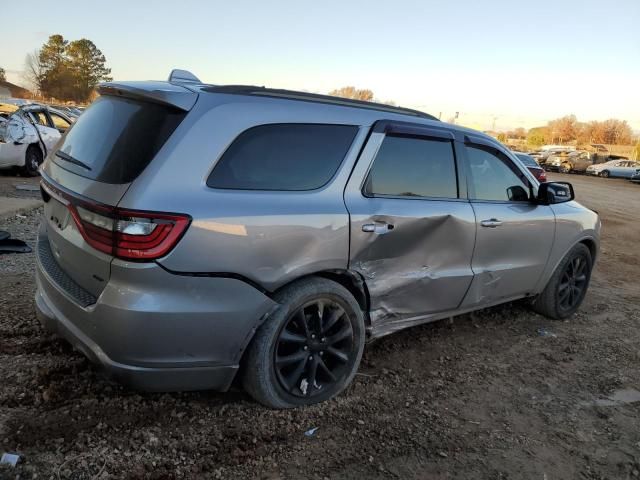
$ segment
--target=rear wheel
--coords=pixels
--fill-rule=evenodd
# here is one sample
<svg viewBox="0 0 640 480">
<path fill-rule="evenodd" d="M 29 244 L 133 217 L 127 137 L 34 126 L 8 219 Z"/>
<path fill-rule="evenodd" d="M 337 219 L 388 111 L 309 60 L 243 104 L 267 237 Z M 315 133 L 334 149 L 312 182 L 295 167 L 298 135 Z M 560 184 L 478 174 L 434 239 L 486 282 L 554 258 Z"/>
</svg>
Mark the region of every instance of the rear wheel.
<svg viewBox="0 0 640 480">
<path fill-rule="evenodd" d="M 604 178 L 608 178 L 610 176 L 610 172 L 607 170 L 603 170 L 600 175 L 600 176 Z"/>
<path fill-rule="evenodd" d="M 249 348 L 243 363 L 243 382 L 245 390 L 257 401 L 271 408 L 289 408 L 317 403 L 335 397 L 350 384 L 358 368 L 364 347 L 365 333 L 363 314 L 350 292 L 335 282 L 320 277 L 296 282 L 277 294 L 275 300 L 281 305 L 276 311 L 258 330 Z"/>
<path fill-rule="evenodd" d="M 36 176 L 39 174 L 38 169 L 41 164 L 43 160 L 43 156 L 41 151 L 38 147 L 34 145 L 30 145 L 27 149 L 25 156 L 25 164 L 22 170 L 23 174 L 27 176 Z"/>
<path fill-rule="evenodd" d="M 533 304 L 533 309 L 538 313 L 554 319 L 564 319 L 574 314 L 581 304 L 586 294 L 589 285 L 592 267 L 592 259 L 589 249 L 583 244 L 576 244 L 560 263 L 544 290 L 536 299 Z"/>
</svg>

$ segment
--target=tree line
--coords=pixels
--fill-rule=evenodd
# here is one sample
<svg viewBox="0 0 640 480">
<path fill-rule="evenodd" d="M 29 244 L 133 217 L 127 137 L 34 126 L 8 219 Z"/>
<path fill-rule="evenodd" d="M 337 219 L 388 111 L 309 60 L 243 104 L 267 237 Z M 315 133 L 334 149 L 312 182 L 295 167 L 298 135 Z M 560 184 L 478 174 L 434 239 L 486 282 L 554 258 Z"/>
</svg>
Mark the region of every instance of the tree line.
<svg viewBox="0 0 640 480">
<path fill-rule="evenodd" d="M 106 59 L 104 55 L 92 41 L 84 38 L 79 40 L 67 41 L 62 35 L 56 34 L 50 36 L 47 42 L 39 49 L 27 55 L 25 63 L 27 80 L 31 83 L 42 96 L 52 98 L 63 101 L 86 102 L 90 99 L 98 82 L 113 80 L 110 76 L 111 69 L 106 67 Z"/>
<path fill-rule="evenodd" d="M 531 146 L 540 146 L 546 144 L 559 144 L 571 142 L 575 142 L 580 145 L 591 144 L 607 144 L 628 145 L 634 142 L 633 132 L 626 120 L 610 119 L 602 121 L 579 122 L 575 115 L 569 115 L 549 121 L 546 126 L 530 128 L 527 132 L 523 127 L 503 133 L 500 137 L 524 140 Z"/>
</svg>

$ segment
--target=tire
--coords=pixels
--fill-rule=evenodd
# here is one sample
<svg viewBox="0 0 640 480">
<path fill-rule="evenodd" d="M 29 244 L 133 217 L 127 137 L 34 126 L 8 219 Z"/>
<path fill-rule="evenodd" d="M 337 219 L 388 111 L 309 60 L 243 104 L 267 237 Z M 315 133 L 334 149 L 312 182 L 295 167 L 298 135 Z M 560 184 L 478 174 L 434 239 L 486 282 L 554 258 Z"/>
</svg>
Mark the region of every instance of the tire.
<svg viewBox="0 0 640 480">
<path fill-rule="evenodd" d="M 609 178 L 610 176 L 610 172 L 607 170 L 603 170 L 600 174 L 601 177 L 605 178 Z"/>
<path fill-rule="evenodd" d="M 542 293 L 537 297 L 532 306 L 533 310 L 552 319 L 565 319 L 574 314 L 580 306 L 586 294 L 589 285 L 593 263 L 590 251 L 584 244 L 576 244 L 567 254 L 559 264 Z"/>
<path fill-rule="evenodd" d="M 39 175 L 38 168 L 41 164 L 43 160 L 43 156 L 40 148 L 35 145 L 30 145 L 27 149 L 25 155 L 25 164 L 22 169 L 22 173 L 26 176 L 32 177 Z"/>
<path fill-rule="evenodd" d="M 279 409 L 291 408 L 319 403 L 340 394 L 351 382 L 356 373 L 364 350 L 365 334 L 364 317 L 359 305 L 349 291 L 336 282 L 322 278 L 307 278 L 291 284 L 275 295 L 275 300 L 281 305 L 258 329 L 244 357 L 242 380 L 244 388 L 256 401 L 270 408 Z M 324 315 L 318 315 L 321 307 Z M 339 336 L 344 339 L 335 341 Z"/>
</svg>

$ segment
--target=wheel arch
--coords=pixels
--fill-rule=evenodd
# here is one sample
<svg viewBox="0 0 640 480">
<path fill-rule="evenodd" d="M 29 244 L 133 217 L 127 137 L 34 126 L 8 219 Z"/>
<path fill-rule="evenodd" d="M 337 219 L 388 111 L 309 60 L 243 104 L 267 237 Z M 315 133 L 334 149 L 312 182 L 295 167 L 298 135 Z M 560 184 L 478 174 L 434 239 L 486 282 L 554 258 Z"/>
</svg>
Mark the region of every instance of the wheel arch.
<svg viewBox="0 0 640 480">
<path fill-rule="evenodd" d="M 308 278 L 316 277 L 325 278 L 333 281 L 339 284 L 348 290 L 353 296 L 363 312 L 366 326 L 370 326 L 369 310 L 370 302 L 370 298 L 368 289 L 364 280 L 359 273 L 345 269 L 329 269 L 306 274 L 291 280 L 279 287 L 276 291 L 271 293 L 274 294 L 295 282 Z"/>
<path fill-rule="evenodd" d="M 550 279 L 568 253 L 577 245 L 585 245 L 589 250 L 592 260 L 592 264 L 595 264 L 598 251 L 598 243 L 594 236 L 584 235 L 575 239 L 559 252 L 550 259 L 534 290 L 535 294 L 538 294 L 542 292 Z"/>
<path fill-rule="evenodd" d="M 26 165 L 26 157 L 30 149 L 34 148 L 38 150 L 40 153 L 44 162 L 44 153 L 41 146 L 38 142 L 34 142 L 27 145 L 22 156 L 23 163 L 22 166 Z"/>
<path fill-rule="evenodd" d="M 588 237 L 580 240 L 578 243 L 584 244 L 589 250 L 591 255 L 592 261 L 594 264 L 598 253 L 597 245 L 594 239 L 590 237 Z"/>
</svg>

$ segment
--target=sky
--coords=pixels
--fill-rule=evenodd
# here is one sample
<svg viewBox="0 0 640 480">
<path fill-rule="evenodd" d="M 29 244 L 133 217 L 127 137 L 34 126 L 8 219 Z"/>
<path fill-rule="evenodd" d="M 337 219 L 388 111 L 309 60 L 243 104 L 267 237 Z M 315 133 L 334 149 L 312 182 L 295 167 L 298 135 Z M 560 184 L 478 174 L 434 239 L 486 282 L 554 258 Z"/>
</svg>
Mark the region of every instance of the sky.
<svg viewBox="0 0 640 480">
<path fill-rule="evenodd" d="M 115 80 L 166 79 L 172 67 L 190 70 L 205 82 L 216 84 L 249 84 L 326 93 L 335 88 L 348 85 L 371 89 L 377 99 L 425 111 L 447 120 L 459 111 L 459 123 L 485 130 L 537 126 L 562 115 L 575 114 L 582 121 L 616 118 L 627 120 L 636 131 L 640 131 L 640 0 L 540 0 L 525 2 L 514 0 L 481 0 L 305 1 L 176 1 L 112 0 L 105 2 L 31 0 L 27 3 L 11 0 L 0 0 L 3 45 L 0 49 L 0 64 L 8 73 L 8 80 L 22 85 L 25 55 L 40 47 L 51 34 L 60 33 L 67 39 L 89 38 L 103 51 Z"/>
</svg>

